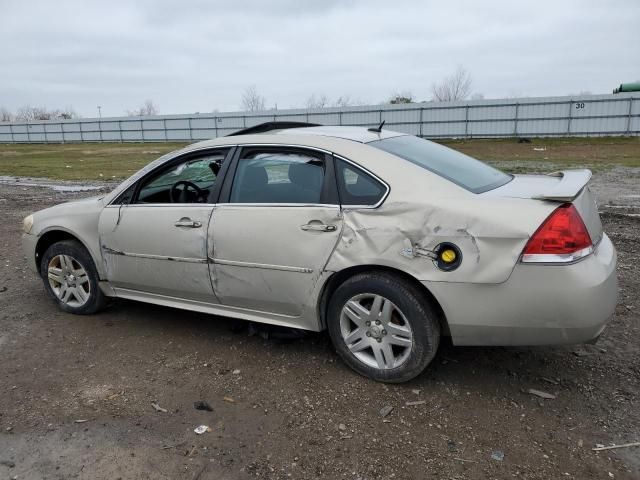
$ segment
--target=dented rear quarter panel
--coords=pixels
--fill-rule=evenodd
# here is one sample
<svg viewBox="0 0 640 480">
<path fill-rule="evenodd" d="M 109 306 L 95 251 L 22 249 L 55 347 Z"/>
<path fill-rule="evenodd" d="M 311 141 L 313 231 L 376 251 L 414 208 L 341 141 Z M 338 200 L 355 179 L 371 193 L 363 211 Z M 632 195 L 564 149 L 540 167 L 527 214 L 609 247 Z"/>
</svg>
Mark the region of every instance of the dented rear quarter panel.
<svg viewBox="0 0 640 480">
<path fill-rule="evenodd" d="M 383 205 L 377 209 L 344 210 L 344 224 L 342 236 L 327 266 L 329 271 L 336 271 L 362 264 L 382 265 L 399 269 L 422 281 L 484 283 L 500 283 L 507 280 L 531 234 L 557 205 L 520 199 L 507 202 L 475 196 L 464 199 L 439 197 L 431 199 L 425 198 L 415 198 L 412 202 L 406 199 L 398 200 L 391 195 Z M 463 258 L 459 267 L 455 270 L 447 272 L 440 270 L 432 259 L 415 253 L 419 250 L 433 251 L 442 242 L 454 243 L 461 250 Z"/>
</svg>

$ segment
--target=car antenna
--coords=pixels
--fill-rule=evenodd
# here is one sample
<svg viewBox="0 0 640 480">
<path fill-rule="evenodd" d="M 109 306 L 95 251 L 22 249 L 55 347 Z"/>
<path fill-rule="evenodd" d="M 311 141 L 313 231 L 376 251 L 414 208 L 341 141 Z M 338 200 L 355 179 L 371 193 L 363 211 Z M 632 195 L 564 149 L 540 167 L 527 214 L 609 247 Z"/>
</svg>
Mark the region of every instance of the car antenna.
<svg viewBox="0 0 640 480">
<path fill-rule="evenodd" d="M 382 128 L 385 123 L 385 120 L 382 120 L 382 121 L 378 127 L 373 127 L 366 129 L 369 131 L 373 132 L 380 133 Z"/>
</svg>

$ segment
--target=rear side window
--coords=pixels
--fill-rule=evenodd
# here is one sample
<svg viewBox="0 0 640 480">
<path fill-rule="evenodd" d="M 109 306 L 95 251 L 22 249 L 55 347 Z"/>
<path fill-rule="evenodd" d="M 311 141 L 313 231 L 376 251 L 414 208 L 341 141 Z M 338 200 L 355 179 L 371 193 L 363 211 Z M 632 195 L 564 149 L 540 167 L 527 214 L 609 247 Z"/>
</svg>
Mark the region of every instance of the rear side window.
<svg viewBox="0 0 640 480">
<path fill-rule="evenodd" d="M 404 135 L 371 142 L 367 144 L 395 155 L 433 172 L 474 193 L 481 193 L 496 188 L 509 182 L 513 177 L 480 161 L 450 148 L 414 136 Z"/>
<path fill-rule="evenodd" d="M 320 203 L 323 188 L 325 168 L 323 158 L 300 152 L 271 150 L 267 151 L 253 150 L 244 154 L 239 160 L 230 196 L 230 203 L 273 203 L 316 204 Z"/>
<path fill-rule="evenodd" d="M 360 169 L 351 165 L 346 161 L 336 158 L 335 160 L 339 197 L 342 205 L 354 205 L 371 206 L 375 205 L 382 200 L 387 190 L 386 186 Z"/>
</svg>

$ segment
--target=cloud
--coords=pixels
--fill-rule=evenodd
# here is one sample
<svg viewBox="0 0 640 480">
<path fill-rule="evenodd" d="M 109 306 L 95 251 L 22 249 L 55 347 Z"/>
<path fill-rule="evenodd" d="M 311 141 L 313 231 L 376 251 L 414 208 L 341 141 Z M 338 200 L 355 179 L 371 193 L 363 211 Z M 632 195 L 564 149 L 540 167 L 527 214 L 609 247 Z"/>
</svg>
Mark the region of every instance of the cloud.
<svg viewBox="0 0 640 480">
<path fill-rule="evenodd" d="M 4 40 L 0 44 L 0 105 L 14 110 L 25 103 L 55 107 L 72 106 L 84 116 L 96 115 L 96 105 L 102 105 L 104 115 L 120 115 L 151 97 L 165 114 L 239 109 L 242 89 L 255 84 L 270 105 L 281 108 L 302 106 L 311 94 L 325 94 L 333 99 L 344 94 L 373 104 L 384 100 L 395 90 L 411 90 L 418 99 L 429 99 L 429 86 L 462 64 L 472 73 L 474 90 L 488 97 L 500 97 L 516 92 L 522 95 L 560 95 L 586 90 L 598 93 L 610 92 L 617 84 L 639 78 L 635 47 L 640 41 L 640 3 L 635 0 L 618 1 L 615 8 L 592 0 L 515 2 L 489 0 L 440 2 L 400 0 L 393 2 L 379 0 L 303 2 L 296 0 L 177 1 L 157 0 L 67 1 L 63 2 L 3 0 L 0 9 L 0 28 Z"/>
</svg>

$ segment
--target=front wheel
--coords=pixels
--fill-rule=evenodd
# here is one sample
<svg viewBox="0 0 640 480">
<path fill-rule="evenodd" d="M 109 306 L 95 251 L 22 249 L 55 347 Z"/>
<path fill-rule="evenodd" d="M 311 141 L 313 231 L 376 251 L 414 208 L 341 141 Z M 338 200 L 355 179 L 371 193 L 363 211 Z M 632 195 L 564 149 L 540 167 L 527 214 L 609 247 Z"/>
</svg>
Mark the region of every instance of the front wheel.
<svg viewBox="0 0 640 480">
<path fill-rule="evenodd" d="M 64 311 L 76 314 L 92 314 L 103 308 L 106 303 L 106 298 L 99 286 L 99 280 L 96 268 L 91 257 L 87 251 L 78 241 L 66 240 L 52 244 L 45 252 L 41 259 L 40 270 L 46 290 Z"/>
<path fill-rule="evenodd" d="M 440 341 L 440 325 L 436 313 L 421 291 L 403 278 L 382 271 L 355 275 L 339 286 L 331 297 L 327 317 L 329 334 L 338 353 L 353 370 L 375 380 L 394 383 L 408 381 L 421 373 L 435 356 Z"/>
</svg>

